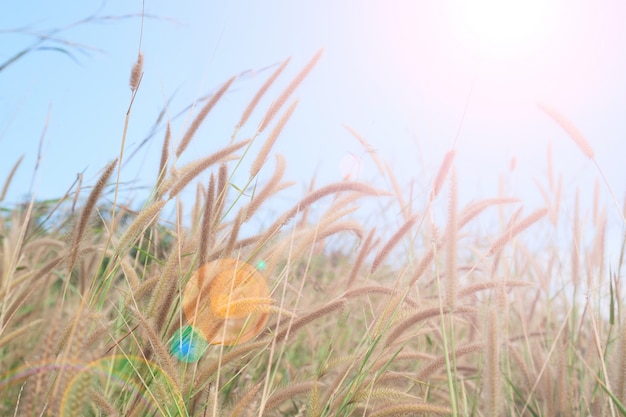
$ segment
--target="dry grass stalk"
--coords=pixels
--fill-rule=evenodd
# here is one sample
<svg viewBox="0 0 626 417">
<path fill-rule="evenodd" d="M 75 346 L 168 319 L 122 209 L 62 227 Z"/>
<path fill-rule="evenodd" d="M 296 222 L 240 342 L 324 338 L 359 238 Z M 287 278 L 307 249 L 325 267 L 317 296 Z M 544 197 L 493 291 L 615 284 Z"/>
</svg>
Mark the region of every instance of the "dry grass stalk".
<svg viewBox="0 0 626 417">
<path fill-rule="evenodd" d="M 445 155 L 434 182 L 432 191 L 430 195 L 430 201 L 433 201 L 438 195 L 448 174 L 456 153 L 454 150 L 449 150 Z"/>
<path fill-rule="evenodd" d="M 23 244 L 23 252 L 26 253 L 32 254 L 36 259 L 40 256 L 45 256 L 48 254 L 53 252 L 58 253 L 62 252 L 66 245 L 65 243 L 60 240 L 55 238 L 50 238 L 42 237 L 37 239 Z"/>
<path fill-rule="evenodd" d="M 466 287 L 460 290 L 457 294 L 459 298 L 465 297 L 480 291 L 497 288 L 500 286 L 509 287 L 518 287 L 533 286 L 530 282 L 523 281 L 509 280 L 499 280 L 497 281 L 489 281 L 476 283 Z"/>
<path fill-rule="evenodd" d="M 0 194 L 0 202 L 4 200 L 5 197 L 8 190 L 8 188 L 16 172 L 24 157 L 23 154 L 22 157 L 21 155 L 13 166 L 3 186 L 2 191 Z"/>
<path fill-rule="evenodd" d="M 152 291 L 151 298 L 146 311 L 147 317 L 157 317 L 157 326 L 158 330 L 164 324 L 158 321 L 163 317 L 164 310 L 169 310 L 169 304 L 174 301 L 169 297 L 173 297 L 173 292 L 178 289 L 179 284 L 182 280 L 181 275 L 184 276 L 186 272 L 181 266 L 181 254 L 185 253 L 191 249 L 185 241 L 185 233 L 183 232 L 179 238 L 175 250 L 170 251 L 163 267 L 156 278 L 156 282 L 148 286 Z M 149 278 L 145 283 L 151 281 L 155 278 Z M 140 287 L 139 291 L 144 287 Z"/>
<path fill-rule="evenodd" d="M 55 361 L 59 365 L 59 372 L 52 389 L 51 400 L 51 409 L 57 412 L 61 410 L 61 405 L 63 400 L 64 394 L 72 380 L 78 373 L 77 369 L 66 365 L 80 358 L 81 362 L 90 360 L 85 355 L 84 346 L 87 327 L 86 321 L 88 317 L 84 309 L 82 307 L 72 318 L 63 335 L 58 349 L 59 353 Z M 64 352 L 59 351 L 64 350 Z"/>
<path fill-rule="evenodd" d="M 80 417 L 84 416 L 85 397 L 88 396 L 91 389 L 91 375 L 87 372 L 78 372 L 71 380 L 65 392 L 59 409 L 60 415 L 70 417 Z"/>
<path fill-rule="evenodd" d="M 321 416 L 320 404 L 319 381 L 316 379 L 314 379 L 312 388 L 308 398 L 306 407 L 307 407 L 308 416 L 315 416 L 313 417 Z"/>
<path fill-rule="evenodd" d="M 258 133 L 264 131 L 265 129 L 281 108 L 287 101 L 299 85 L 306 77 L 318 62 L 324 50 L 320 49 L 293 80 L 281 94 L 276 101 L 272 103 L 258 129 Z"/>
<path fill-rule="evenodd" d="M 313 381 L 306 381 L 304 382 L 296 383 L 292 383 L 286 387 L 270 396 L 265 403 L 262 409 L 261 416 L 279 406 L 283 402 L 296 396 L 305 394 L 311 391 L 313 387 L 314 383 Z"/>
<path fill-rule="evenodd" d="M 135 309 L 129 309 L 133 315 L 137 319 L 138 323 L 146 336 L 151 348 L 155 353 L 161 366 L 166 374 L 171 378 L 175 385 L 174 389 L 179 393 L 181 385 L 179 375 L 168 349 L 163 343 L 152 325 L 148 321 L 146 317 L 139 311 Z M 143 358 L 147 360 L 151 358 L 147 357 Z M 144 354 L 144 356 L 150 356 Z"/>
<path fill-rule="evenodd" d="M 265 201 L 279 190 L 283 188 L 279 183 L 284 173 L 286 166 L 285 158 L 281 155 L 277 153 L 276 158 L 276 168 L 274 174 L 268 182 L 259 192 L 255 192 L 254 196 L 245 209 L 246 214 L 243 222 L 249 221 L 263 203 Z"/>
<path fill-rule="evenodd" d="M 345 181 L 340 183 L 334 183 L 314 191 L 304 198 L 293 207 L 281 215 L 267 230 L 264 234 L 256 239 L 263 245 L 297 214 L 303 211 L 309 206 L 318 200 L 328 195 L 339 193 L 339 192 L 352 191 L 368 195 L 377 195 L 386 194 L 364 183 L 349 181 Z"/>
<path fill-rule="evenodd" d="M 191 124 L 177 148 L 176 153 L 176 157 L 180 157 L 189 144 L 191 140 L 204 120 L 212 109 L 225 93 L 237 77 L 231 77 L 228 81 L 221 86 L 219 90 L 215 92 L 198 114 Z"/>
<path fill-rule="evenodd" d="M 366 406 L 373 402 L 383 402 L 387 403 L 392 402 L 397 403 L 399 402 L 414 403 L 418 402 L 418 398 L 397 389 L 386 387 L 368 387 L 366 383 L 365 386 L 360 389 L 353 397 L 351 401 L 355 403 L 359 403 Z"/>
<path fill-rule="evenodd" d="M 331 216 L 326 217 L 322 223 L 312 227 L 308 226 L 294 233 L 293 240 L 284 240 L 275 245 L 270 248 L 270 252 L 265 257 L 268 270 L 273 270 L 277 263 L 284 259 L 284 253 L 290 252 L 290 256 L 296 259 L 310 252 L 312 248 L 319 248 L 324 246 L 325 239 L 338 233 L 345 232 L 353 232 L 360 240 L 364 232 L 360 223 L 352 221 L 337 221 L 339 217 L 343 217 L 346 213 L 340 211 Z M 294 247 L 294 241 L 297 242 Z"/>
<path fill-rule="evenodd" d="M 485 210 L 485 209 L 495 205 L 509 204 L 518 202 L 521 200 L 514 198 L 494 198 L 492 199 L 488 199 L 469 204 L 461 211 L 460 216 L 458 223 L 458 228 L 460 229 Z"/>
<path fill-rule="evenodd" d="M 495 416 L 500 415 L 501 407 L 501 383 L 499 362 L 500 363 L 499 330 L 497 313 L 495 308 L 491 308 L 488 313 L 486 350 L 485 381 L 486 386 L 485 393 L 487 405 L 488 415 Z"/>
<path fill-rule="evenodd" d="M 571 272 L 572 282 L 576 291 L 578 289 L 580 280 L 580 252 L 582 251 L 581 242 L 580 218 L 579 207 L 579 189 L 577 189 L 575 196 L 573 220 L 571 259 Z"/>
<path fill-rule="evenodd" d="M 352 289 L 347 290 L 342 296 L 347 299 L 359 297 L 370 294 L 396 295 L 397 291 L 389 287 L 381 285 L 371 285 L 367 286 L 362 286 Z M 411 298 L 407 296 L 403 296 L 402 301 L 412 308 L 416 308 L 420 305 L 416 301 Z"/>
<path fill-rule="evenodd" d="M 40 362 L 44 363 L 49 362 L 54 362 L 55 348 L 58 342 L 58 329 L 60 322 L 61 311 L 59 303 L 54 312 L 50 314 L 52 319 L 47 329 L 42 329 L 45 334 L 44 342 L 38 353 Z M 37 372 L 34 377 L 36 379 L 26 386 L 25 398 L 23 410 L 24 415 L 29 416 L 34 415 L 35 405 L 40 405 L 44 402 L 42 397 L 45 389 L 45 373 L 41 372 Z"/>
<path fill-rule="evenodd" d="M 158 196 L 161 185 L 165 177 L 169 155 L 169 149 L 171 137 L 171 126 L 168 120 L 168 122 L 162 148 L 158 174 L 155 188 Z"/>
<path fill-rule="evenodd" d="M 74 197 L 72 201 L 72 206 L 71 210 L 72 216 L 75 212 L 75 210 L 78 203 L 78 200 L 80 193 L 82 187 L 83 175 L 82 173 L 78 173 L 77 176 L 76 185 L 76 189 L 74 193 Z"/>
<path fill-rule="evenodd" d="M 217 190 L 215 200 L 213 218 L 213 225 L 216 229 L 220 223 L 222 217 L 222 213 L 224 208 L 228 191 L 229 184 L 228 177 L 228 168 L 226 164 L 222 163 L 219 168 L 218 172 L 217 183 Z"/>
<path fill-rule="evenodd" d="M 218 369 L 238 359 L 244 359 L 251 352 L 257 350 L 266 348 L 268 344 L 268 340 L 259 340 L 261 341 L 252 342 L 237 346 L 231 350 L 223 354 L 218 358 L 214 360 L 208 361 L 201 365 L 197 372 L 187 383 L 184 392 L 194 392 L 197 394 L 208 382 L 212 381 Z"/>
<path fill-rule="evenodd" d="M 436 358 L 432 355 L 427 353 L 416 351 L 408 351 L 404 350 L 399 353 L 396 350 L 390 349 L 390 354 L 383 356 L 375 362 L 369 370 L 369 374 L 377 374 L 381 369 L 389 367 L 390 362 L 391 360 L 401 362 L 406 361 L 410 363 L 418 363 L 421 361 L 426 360 L 430 361 Z M 394 378 L 384 376 L 390 374 L 390 372 L 387 372 L 376 379 L 377 383 L 388 382 L 392 382 Z"/>
<path fill-rule="evenodd" d="M 597 232 L 594 238 L 593 247 L 589 262 L 593 266 L 597 269 L 597 277 L 604 277 L 606 239 L 607 221 L 607 215 L 606 210 L 603 210 L 599 217 L 597 227 L 596 225 Z M 594 273 L 588 273 L 588 288 L 593 288 L 594 285 L 592 280 L 594 276 Z M 600 285 L 600 278 L 598 281 L 598 285 Z"/>
<path fill-rule="evenodd" d="M 539 104 L 540 109 L 542 110 L 550 117 L 561 126 L 583 153 L 587 157 L 590 159 L 594 159 L 594 151 L 581 132 L 565 117 L 553 108 L 543 104 Z"/>
<path fill-rule="evenodd" d="M 6 345 L 14 339 L 28 332 L 28 331 L 32 331 L 32 327 L 38 327 L 42 323 L 43 319 L 38 319 L 28 323 L 6 334 L 2 333 L 2 337 L 0 339 L 0 348 Z"/>
<path fill-rule="evenodd" d="M 214 213 L 213 213 L 215 197 L 215 177 L 211 175 L 206 195 L 201 227 L 200 233 L 199 256 L 199 265 L 203 265 L 207 263 L 207 259 L 210 247 L 213 241 L 214 234 L 213 225 L 213 219 Z"/>
<path fill-rule="evenodd" d="M 109 164 L 101 175 L 89 196 L 73 232 L 73 239 L 70 251 L 68 257 L 68 271 L 71 273 L 76 261 L 79 251 L 81 241 L 97 202 L 113 172 L 117 164 L 117 159 Z M 69 283 L 69 279 L 66 284 L 66 287 Z"/>
<path fill-rule="evenodd" d="M 513 360 L 518 369 L 521 371 L 523 378 L 527 388 L 532 385 L 532 378 L 526 362 L 516 347 L 510 344 L 507 348 L 508 352 Z"/>
<path fill-rule="evenodd" d="M 128 306 L 136 306 L 138 301 L 144 297 L 149 294 L 155 289 L 155 285 L 159 282 L 159 276 L 154 276 L 147 279 L 133 287 L 132 286 L 132 291 L 127 298 L 125 305 Z"/>
<path fill-rule="evenodd" d="M 203 188 L 203 186 L 199 180 L 196 184 L 196 188 L 194 204 L 191 210 L 191 224 L 196 225 L 200 223 L 201 214 L 203 210 L 202 209 L 203 203 L 205 199 L 205 194 Z"/>
<path fill-rule="evenodd" d="M 33 283 L 25 287 L 20 288 L 20 290 L 13 292 L 15 293 L 11 304 L 8 299 L 0 306 L 2 309 L 2 322 L 6 323 L 14 319 L 20 308 L 24 307 L 34 294 L 40 290 L 44 286 L 44 282 L 37 282 L 33 281 Z M 13 282 L 22 281 L 22 277 L 14 279 Z"/>
<path fill-rule="evenodd" d="M 66 255 L 60 251 L 60 255 L 38 268 L 19 275 L 5 282 L 0 281 L 0 295 L 0 300 L 6 300 L 6 297 L 12 294 L 14 290 L 29 281 L 39 285 L 39 281 L 48 276 L 53 270 L 57 266 L 65 260 Z M 0 272 L 0 276 L 4 278 L 8 275 L 7 270 L 9 270 L 6 263 L 11 257 L 9 250 L 9 244 L 1 245 L 4 251 L 0 256 L 0 260 L 4 261 L 3 270 Z M 49 248 L 58 245 L 65 245 L 60 242 L 47 241 L 47 239 L 39 239 L 33 243 L 43 242 Z M 26 246 L 32 245 L 25 245 L 19 253 L 26 253 Z M 6 310 L 1 311 L 6 315 Z M 85 252 L 81 250 L 78 254 Z M 13 246 L 13 242 L 9 243 Z"/>
<path fill-rule="evenodd" d="M 386 170 L 384 169 L 384 165 L 380 159 L 375 149 L 355 130 L 348 125 L 344 125 L 344 129 L 345 128 L 356 138 L 365 149 L 367 153 L 371 156 L 375 163 L 381 175 L 385 176 Z"/>
<path fill-rule="evenodd" d="M 556 225 L 557 220 L 558 216 L 558 200 L 555 205 L 552 198 L 540 183 L 535 179 L 534 181 L 543 198 L 546 205 L 549 209 L 549 218 L 552 224 Z"/>
<path fill-rule="evenodd" d="M 384 372 L 380 374 L 369 371 L 369 374 L 374 376 L 365 380 L 361 385 L 362 388 L 358 391 L 357 395 L 350 398 L 350 403 L 356 403 L 363 409 L 370 411 L 385 404 L 406 402 L 407 403 L 421 403 L 420 396 L 413 395 L 408 393 L 410 382 L 413 378 L 409 373 L 401 372 Z M 383 395 L 386 390 L 388 396 Z M 391 364 L 387 362 L 387 367 Z M 368 396 L 368 392 L 372 393 Z M 401 391 L 404 395 L 400 395 Z M 391 358 L 386 359 L 391 360 Z"/>
<path fill-rule="evenodd" d="M 626 324 L 622 324 L 619 333 L 619 343 L 617 360 L 613 368 L 617 372 L 617 377 L 615 387 L 615 394 L 622 403 L 626 403 Z"/>
<path fill-rule="evenodd" d="M 227 256 L 232 253 L 239 234 L 240 227 L 242 222 L 243 212 L 239 211 L 236 216 L 232 226 L 224 252 L 225 256 Z"/>
<path fill-rule="evenodd" d="M 139 52 L 135 63 L 132 68 L 129 83 L 130 89 L 134 92 L 138 87 L 142 77 L 143 72 L 144 56 L 142 52 Z"/>
<path fill-rule="evenodd" d="M 407 205 L 402 194 L 402 190 L 396 178 L 396 177 L 388 163 L 385 163 L 385 167 L 386 169 L 387 175 L 390 179 L 394 190 L 394 193 L 402 211 L 405 221 L 409 220 L 411 216 L 411 209 L 409 205 Z"/>
<path fill-rule="evenodd" d="M 247 121 L 250 116 L 258 104 L 261 99 L 265 94 L 269 88 L 275 81 L 290 61 L 291 58 L 289 57 L 278 67 L 266 81 L 259 90 L 245 109 L 239 122 L 237 125 L 237 130 L 243 126 Z"/>
<path fill-rule="evenodd" d="M 477 313 L 477 309 L 475 307 L 467 306 L 459 306 L 453 310 L 451 308 L 447 307 L 442 310 L 439 306 L 433 306 L 435 307 L 425 308 L 417 312 L 412 314 L 404 319 L 398 324 L 387 334 L 386 346 L 390 346 L 405 332 L 417 324 L 431 318 L 440 316 L 442 314 L 448 314 L 452 313 L 457 314 L 472 314 Z"/>
<path fill-rule="evenodd" d="M 335 411 L 340 400 L 345 394 L 341 396 L 341 384 L 348 380 L 350 371 L 354 365 L 352 363 L 348 363 L 339 368 L 337 374 L 330 384 L 328 384 L 327 388 L 324 393 L 320 401 L 320 404 L 331 404 L 330 408 Z M 362 358 L 353 356 L 349 361 L 356 360 Z"/>
<path fill-rule="evenodd" d="M 447 261 L 446 266 L 447 270 L 446 303 L 449 308 L 454 309 L 457 297 L 457 231 L 458 226 L 457 211 L 458 200 L 457 185 L 457 178 L 455 170 L 452 170 L 450 185 L 450 194 L 448 212 L 448 222 L 446 230 L 446 255 Z"/>
<path fill-rule="evenodd" d="M 143 234 L 146 230 L 155 220 L 166 203 L 165 201 L 155 201 L 149 206 L 140 211 L 138 215 L 132 223 L 122 235 L 119 240 L 118 247 L 118 253 L 123 254 L 134 244 L 137 238 Z"/>
<path fill-rule="evenodd" d="M 449 353 L 449 361 L 453 356 L 457 360 L 461 357 L 474 352 L 478 352 L 482 351 L 485 347 L 484 343 L 478 342 L 461 346 L 454 351 Z M 418 380 L 423 381 L 430 377 L 436 370 L 442 367 L 446 364 L 446 358 L 443 356 L 441 356 L 432 361 L 427 367 L 418 372 L 417 377 Z"/>
<path fill-rule="evenodd" d="M 174 303 L 174 301 L 180 297 L 178 282 L 175 276 L 169 278 L 164 284 L 164 290 L 161 297 L 159 299 L 158 307 L 154 319 L 155 326 L 153 327 L 158 334 L 163 331 L 168 323 L 168 319 L 170 318 L 170 313 L 171 307 Z"/>
<path fill-rule="evenodd" d="M 380 249 L 375 258 L 372 264 L 371 273 L 373 273 L 379 268 L 383 261 L 387 258 L 391 251 L 400 241 L 404 235 L 408 233 L 419 218 L 419 215 L 413 215 L 399 228 L 384 246 Z"/>
<path fill-rule="evenodd" d="M 336 195 L 331 204 L 322 215 L 320 221 L 326 224 L 333 222 L 327 219 L 331 218 L 338 219 L 352 213 L 358 209 L 359 205 L 354 204 L 361 196 L 357 193 L 350 193 L 343 196 Z M 304 226 L 308 224 L 301 221 L 298 226 Z"/>
<path fill-rule="evenodd" d="M 409 288 L 413 287 L 417 281 L 426 270 L 426 269 L 434 259 L 434 251 L 432 246 L 425 255 L 421 259 L 414 273 L 409 282 Z M 441 245 L 437 245 L 438 249 Z"/>
<path fill-rule="evenodd" d="M 220 150 L 209 156 L 190 163 L 181 169 L 180 174 L 176 181 L 171 188 L 169 199 L 172 199 L 196 177 L 206 169 L 216 163 L 223 161 L 233 153 L 248 144 L 251 141 L 248 140 L 239 142 Z"/>
<path fill-rule="evenodd" d="M 304 226 L 308 224 L 309 208 L 310 207 L 306 207 L 302 212 L 300 217 L 299 226 Z M 315 185 L 316 179 L 314 175 L 310 180 L 307 192 L 310 194 L 311 193 L 315 190 Z"/>
<path fill-rule="evenodd" d="M 487 256 L 491 256 L 501 250 L 504 246 L 507 243 L 523 231 L 535 223 L 547 214 L 548 210 L 547 208 L 543 208 L 534 212 L 527 217 L 509 227 L 507 232 L 498 238 L 492 245 L 487 254 Z"/>
<path fill-rule="evenodd" d="M 557 370 L 556 380 L 558 381 L 557 386 L 557 406 L 556 415 L 560 416 L 569 415 L 573 415 L 572 410 L 569 406 L 571 399 L 569 395 L 569 386 L 567 376 L 567 361 L 568 357 L 567 344 L 568 344 L 567 339 L 569 337 L 566 333 L 562 333 L 560 339 L 555 342 L 558 343 Z"/>
<path fill-rule="evenodd" d="M 104 397 L 101 393 L 94 389 L 92 389 L 89 394 L 89 397 L 95 406 L 104 413 L 108 416 L 113 417 L 119 417 L 120 415 L 116 408 Z"/>
<path fill-rule="evenodd" d="M 351 269 L 351 271 L 346 284 L 346 291 L 348 291 L 352 286 L 357 277 L 357 276 L 362 265 L 371 248 L 370 246 L 372 242 L 376 229 L 372 228 L 368 234 L 364 242 L 362 242 L 360 251 Z"/>
<path fill-rule="evenodd" d="M 265 163 L 270 151 L 287 122 L 293 113 L 299 101 L 295 100 L 285 112 L 279 121 L 273 129 L 264 143 L 259 153 L 251 165 L 250 176 L 255 177 Z"/>
<path fill-rule="evenodd" d="M 278 332 L 275 337 L 276 342 L 287 341 L 289 335 L 294 332 L 313 321 L 342 309 L 346 306 L 347 300 L 343 298 L 338 299 L 318 308 L 311 312 L 302 316 L 301 317 L 290 322 L 286 328 Z"/>
<path fill-rule="evenodd" d="M 328 226 L 326 225 L 320 230 L 315 239 L 317 242 L 321 242 L 325 239 L 333 235 L 343 232 L 352 232 L 356 235 L 359 240 L 363 240 L 364 231 L 362 226 L 359 222 L 348 220 L 340 222 L 334 222 Z"/>
<path fill-rule="evenodd" d="M 370 417 L 392 417 L 408 415 L 450 415 L 454 412 L 451 408 L 424 403 L 409 402 L 411 403 L 403 403 L 387 406 L 377 410 L 368 415 Z"/>
<path fill-rule="evenodd" d="M 230 414 L 230 417 L 241 417 L 254 399 L 262 385 L 262 383 L 257 383 L 244 395 L 238 400 L 236 404 L 233 408 Z"/>
</svg>

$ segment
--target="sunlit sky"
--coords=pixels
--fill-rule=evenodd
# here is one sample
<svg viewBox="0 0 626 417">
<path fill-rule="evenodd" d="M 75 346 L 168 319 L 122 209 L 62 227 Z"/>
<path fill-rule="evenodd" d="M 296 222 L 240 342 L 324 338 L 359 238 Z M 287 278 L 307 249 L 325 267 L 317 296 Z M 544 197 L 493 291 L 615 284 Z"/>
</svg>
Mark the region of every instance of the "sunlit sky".
<svg viewBox="0 0 626 417">
<path fill-rule="evenodd" d="M 564 175 L 564 191 L 571 196 L 578 187 L 583 201 L 591 199 L 598 170 L 536 104 L 542 102 L 558 110 L 577 126 L 594 148 L 597 162 L 621 204 L 626 187 L 626 4 L 616 1 L 420 1 L 225 2 L 145 0 L 147 18 L 143 27 L 144 77 L 132 110 L 126 148 L 127 157 L 150 132 L 159 112 L 171 97 L 168 113 L 172 118 L 196 99 L 210 93 L 231 76 L 246 71 L 212 113 L 189 151 L 188 160 L 210 153 L 227 143 L 243 109 L 275 65 L 291 55 L 292 61 L 248 125 L 250 135 L 270 102 L 320 47 L 325 48 L 321 61 L 295 94 L 300 103 L 274 149 L 287 158 L 287 177 L 298 181 L 287 201 L 300 197 L 315 174 L 317 185 L 342 179 L 341 161 L 351 154 L 361 159 L 360 180 L 375 181 L 380 176 L 372 159 L 344 127 L 345 123 L 361 134 L 393 168 L 402 186 L 415 182 L 415 199 L 422 202 L 445 152 L 455 144 L 462 201 L 497 195 L 498 174 L 507 173 L 508 194 L 521 197 L 530 209 L 543 204 L 534 180 L 546 185 L 546 151 L 551 143 L 556 172 Z M 82 24 L 54 35 L 73 44 L 43 43 L 42 47 L 60 47 L 73 56 L 50 49 L 33 51 L 0 72 L 0 179 L 2 183 L 20 154 L 26 156 L 3 204 L 18 202 L 33 195 L 41 199 L 60 197 L 81 171 L 91 185 L 104 165 L 118 155 L 129 96 L 128 77 L 138 51 L 141 18 L 129 17 Z M 101 17 L 142 13 L 140 0 L 64 2 L 34 1 L 5 3 L 0 14 L 0 64 L 36 41 L 34 35 L 64 27 L 95 13 Z M 122 179 L 146 187 L 154 182 L 163 134 L 162 127 L 124 169 Z M 190 117 L 188 112 L 172 123 L 179 139 Z M 33 180 L 40 138 L 46 126 L 41 163 Z"/>
</svg>

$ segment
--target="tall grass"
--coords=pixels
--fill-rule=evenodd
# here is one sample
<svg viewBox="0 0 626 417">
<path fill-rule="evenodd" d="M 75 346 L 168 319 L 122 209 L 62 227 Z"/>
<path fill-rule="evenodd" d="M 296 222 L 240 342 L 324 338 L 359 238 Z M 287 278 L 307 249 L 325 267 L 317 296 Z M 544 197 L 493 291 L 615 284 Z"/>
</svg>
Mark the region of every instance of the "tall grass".
<svg viewBox="0 0 626 417">
<path fill-rule="evenodd" d="M 546 208 L 530 211 L 514 198 L 502 195 L 460 206 L 457 192 L 463 184 L 454 166 L 454 149 L 445 154 L 429 194 L 419 203 L 406 194 L 394 174 L 372 155 L 392 189 L 379 189 L 363 182 L 343 181 L 311 189 L 295 206 L 273 216 L 268 226 L 251 235 L 242 235 L 242 227 L 271 214 L 263 208 L 292 183 L 282 181 L 288 159 L 276 153 L 274 175 L 264 178 L 272 150 L 295 109 L 295 100 L 275 122 L 279 111 L 320 60 L 321 50 L 275 98 L 250 139 L 238 139 L 263 98 L 287 68 L 286 59 L 233 121 L 233 138 L 209 155 L 181 165 L 189 145 L 235 79 L 229 78 L 197 114 L 187 130 L 177 139 L 168 124 L 156 178 L 142 208 L 132 211 L 130 203 L 111 208 L 104 196 L 120 185 L 113 175 L 117 160 L 106 166 L 77 215 L 71 214 L 76 195 L 66 194 L 53 207 L 44 202 L 4 208 L 0 217 L 0 414 L 27 416 L 263 416 L 377 416 L 422 415 L 523 416 L 626 415 L 626 345 L 621 282 L 622 258 L 608 262 L 605 255 L 607 213 L 596 200 L 592 218 L 576 206 L 571 236 L 555 233 L 561 211 L 573 204 L 554 184 L 551 164 L 546 184 L 537 183 L 546 198 Z M 403 214 L 399 226 L 368 228 L 358 220 L 362 203 L 380 198 Z M 570 132 L 585 155 L 594 158 L 591 145 L 553 110 L 545 110 Z M 482 227 L 481 215 L 499 207 L 504 220 L 491 228 Z M 326 201 L 330 209 L 314 220 L 307 211 L 317 201 Z M 449 184 L 447 213 L 438 213 L 435 203 Z M 195 192 L 194 206 L 185 209 L 181 191 Z M 137 63 L 130 78 L 134 93 L 141 88 Z M 248 166 L 246 184 L 234 184 L 234 174 Z M 3 197 L 20 163 L 18 159 L 3 188 Z M 593 240 L 581 239 L 582 223 Z M 259 154 L 252 154 L 252 144 L 261 142 Z M 164 210 L 173 206 L 176 214 L 170 218 Z M 367 142 L 351 130 L 369 152 Z M 441 232 L 438 217 L 447 219 Z M 199 174 L 209 171 L 209 181 Z"/>
</svg>

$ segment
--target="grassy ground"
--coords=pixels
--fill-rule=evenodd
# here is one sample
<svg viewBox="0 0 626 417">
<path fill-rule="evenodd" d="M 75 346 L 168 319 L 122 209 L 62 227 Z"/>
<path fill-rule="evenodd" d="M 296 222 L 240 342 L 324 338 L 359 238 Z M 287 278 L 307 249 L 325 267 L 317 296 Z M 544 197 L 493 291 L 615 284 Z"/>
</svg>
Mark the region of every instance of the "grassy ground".
<svg viewBox="0 0 626 417">
<path fill-rule="evenodd" d="M 238 118 L 234 117 L 234 137 L 214 153 L 182 165 L 179 160 L 198 129 L 233 81 L 226 82 L 198 111 L 181 139 L 165 135 L 159 173 L 141 208 L 134 210 L 119 194 L 124 139 L 118 157 L 104 168 L 96 185 L 77 185 L 58 200 L 3 207 L 0 225 L 0 414 L 26 416 L 256 416 L 394 416 L 398 415 L 529 416 L 626 415 L 626 328 L 622 319 L 621 258 L 608 263 L 604 254 L 607 213 L 597 198 L 589 212 L 582 210 L 577 197 L 561 195 L 561 179 L 550 170 L 540 186 L 546 207 L 531 211 L 507 193 L 459 206 L 453 149 L 445 156 L 428 196 L 414 202 L 378 160 L 388 190 L 349 180 L 311 188 L 294 207 L 276 215 L 258 234 L 244 235 L 240 231 L 258 217 L 268 218 L 264 208 L 290 184 L 282 179 L 287 161 L 271 149 L 296 106 L 292 93 L 314 67 L 322 52 L 311 60 L 282 92 L 270 93 L 285 64 L 279 67 Z M 358 221 L 359 208 L 366 199 L 378 199 L 403 217 L 372 228 Z M 593 161 L 593 150 L 569 123 L 553 109 L 544 110 L 571 135 L 574 143 Z M 265 114 L 252 139 L 242 140 L 238 134 L 253 113 Z M 185 189 L 196 190 L 195 204 L 185 208 L 179 194 Z M 141 63 L 139 59 L 130 80 L 134 92 L 140 87 Z M 267 94 L 276 94 L 269 109 L 256 108 L 260 98 Z M 232 175 L 247 168 L 248 184 L 233 184 Z M 320 201 L 327 209 L 313 216 L 309 210 Z M 257 155 L 247 151 L 254 141 L 263 143 Z M 485 229 L 484 215 L 498 220 Z M 173 205 L 177 212 L 173 218 L 163 212 Z M 260 172 L 274 172 L 267 179 L 259 180 Z M 211 173 L 208 181 L 198 180 L 205 171 Z"/>
</svg>

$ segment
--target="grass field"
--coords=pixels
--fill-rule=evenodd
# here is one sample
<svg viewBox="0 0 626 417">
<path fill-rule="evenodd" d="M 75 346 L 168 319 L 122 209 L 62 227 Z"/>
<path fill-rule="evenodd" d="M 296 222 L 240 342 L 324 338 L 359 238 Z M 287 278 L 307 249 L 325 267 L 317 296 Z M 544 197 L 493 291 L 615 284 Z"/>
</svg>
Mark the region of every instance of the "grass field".
<svg viewBox="0 0 626 417">
<path fill-rule="evenodd" d="M 293 207 L 271 216 L 264 208 L 292 184 L 283 176 L 289 160 L 272 149 L 296 107 L 295 92 L 320 59 L 320 50 L 282 92 L 272 88 L 288 61 L 277 67 L 240 115 L 233 115 L 233 137 L 211 153 L 187 163 L 180 162 L 197 131 L 234 81 L 229 79 L 209 100 L 199 104 L 183 136 L 174 138 L 168 125 L 154 182 L 139 208 L 120 193 L 125 136 L 95 184 L 78 184 L 54 201 L 31 201 L 15 207 L 2 206 L 0 222 L 0 415 L 12 416 L 373 416 L 426 415 L 479 416 L 626 416 L 626 325 L 623 320 L 622 256 L 609 262 L 605 254 L 607 216 L 617 211 L 625 227 L 623 209 L 605 182 L 580 194 L 595 196 L 590 206 L 562 193 L 562 178 L 547 159 L 547 173 L 537 184 L 544 197 L 544 207 L 529 209 L 505 189 L 493 197 L 460 206 L 454 148 L 446 154 L 429 187 L 430 194 L 417 197 L 370 151 L 386 188 L 351 180 L 311 187 Z M 551 108 L 543 110 L 572 136 L 572 144 L 595 163 L 593 149 L 568 120 Z M 374 200 L 399 216 L 384 217 L 375 228 L 358 216 L 363 203 Z M 139 91 L 143 62 L 141 57 L 131 72 L 131 89 Z M 253 114 L 262 116 L 251 138 L 240 137 Z M 270 219 L 266 227 L 253 233 L 241 233 L 257 218 Z M 180 196 L 183 190 L 195 192 L 195 203 L 186 205 Z M 273 95 L 270 108 L 256 106 L 266 95 Z M 246 184 L 232 182 L 234 174 L 250 178 Z M 366 140 L 353 132 L 366 151 L 372 150 Z M 175 207 L 175 217 L 164 213 L 167 207 Z M 252 143 L 262 143 L 258 152 L 251 152 Z M 4 190 L 11 185 L 12 174 L 6 178 Z"/>
</svg>

